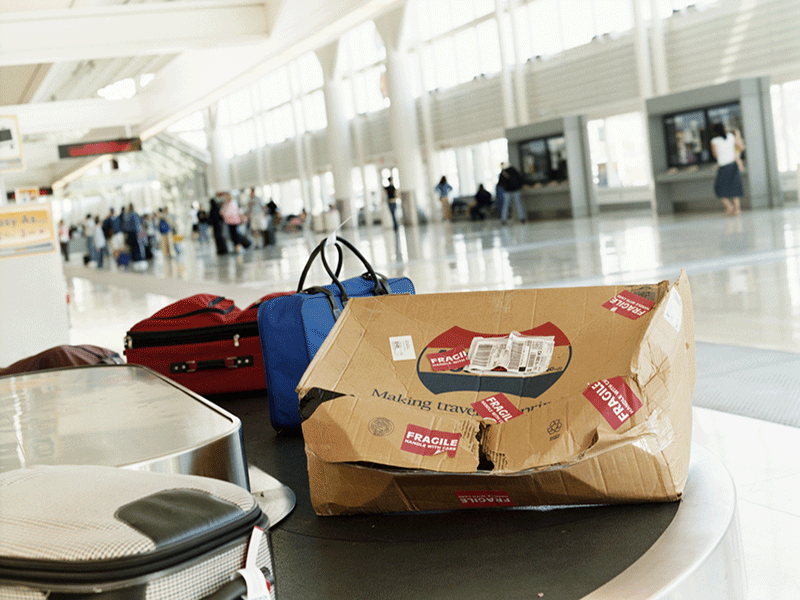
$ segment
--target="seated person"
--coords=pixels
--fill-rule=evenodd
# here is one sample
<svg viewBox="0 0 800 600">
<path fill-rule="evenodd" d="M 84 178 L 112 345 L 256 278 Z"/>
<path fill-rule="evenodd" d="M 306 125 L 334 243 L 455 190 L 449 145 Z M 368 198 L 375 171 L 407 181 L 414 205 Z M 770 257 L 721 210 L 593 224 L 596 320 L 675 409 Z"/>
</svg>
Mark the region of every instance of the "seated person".
<svg viewBox="0 0 800 600">
<path fill-rule="evenodd" d="M 470 216 L 472 220 L 485 219 L 491 208 L 493 202 L 491 193 L 485 189 L 484 185 L 481 183 L 475 196 L 475 202 L 470 205 Z"/>
</svg>

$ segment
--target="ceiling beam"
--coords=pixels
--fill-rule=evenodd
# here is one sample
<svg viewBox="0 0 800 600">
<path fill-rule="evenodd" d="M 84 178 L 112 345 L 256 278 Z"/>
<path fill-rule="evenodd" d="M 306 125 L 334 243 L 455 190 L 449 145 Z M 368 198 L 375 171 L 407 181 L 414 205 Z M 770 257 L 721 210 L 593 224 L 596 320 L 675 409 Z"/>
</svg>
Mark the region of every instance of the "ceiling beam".
<svg viewBox="0 0 800 600">
<path fill-rule="evenodd" d="M 265 0 L 191 0 L 184 2 L 166 2 L 114 5 L 0 14 L 0 38 L 3 50 L 0 54 L 0 66 L 32 64 L 129 56 L 178 53 L 188 50 L 241 45 L 267 39 L 275 19 L 265 8 Z"/>
<path fill-rule="evenodd" d="M 19 128 L 21 136 L 73 129 L 92 129 L 112 127 L 133 127 L 138 129 L 143 117 L 139 100 L 136 98 L 128 100 L 119 100 L 111 101 L 102 99 L 92 100 L 76 100 L 7 106 L 2 107 L 4 114 L 14 115 L 18 117 Z"/>
</svg>

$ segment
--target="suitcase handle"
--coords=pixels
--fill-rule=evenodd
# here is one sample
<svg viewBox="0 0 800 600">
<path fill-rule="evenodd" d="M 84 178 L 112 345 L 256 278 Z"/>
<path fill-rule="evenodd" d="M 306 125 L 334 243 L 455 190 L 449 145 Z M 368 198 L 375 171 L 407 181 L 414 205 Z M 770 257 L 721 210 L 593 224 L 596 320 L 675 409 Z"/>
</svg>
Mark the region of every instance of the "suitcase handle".
<svg viewBox="0 0 800 600">
<path fill-rule="evenodd" d="M 237 576 L 217 590 L 201 599 L 202 600 L 238 600 L 239 598 L 247 595 L 247 585 L 245 580 L 242 576 L 237 574 Z M 270 588 L 275 585 L 275 581 L 268 567 L 261 567 L 261 571 Z"/>
<path fill-rule="evenodd" d="M 315 286 L 302 291 L 304 293 L 313 294 L 320 293 L 324 294 L 329 304 L 335 321 L 337 321 L 342 309 L 338 307 L 337 303 L 336 303 L 334 294 L 327 288 L 319 286 Z"/>
<path fill-rule="evenodd" d="M 203 361 L 187 361 L 170 364 L 170 374 L 192 373 L 198 371 L 216 369 L 233 369 L 250 366 L 254 366 L 254 357 L 251 355 L 248 356 L 230 357 Z"/>
<path fill-rule="evenodd" d="M 311 253 L 303 270 L 297 288 L 297 294 L 304 290 L 303 289 L 306 277 L 317 255 L 321 252 L 325 242 L 325 240 L 317 246 Z M 343 253 L 341 248 L 337 245 L 336 247 L 338 255 L 338 261 L 335 273 L 338 278 L 343 264 Z"/>
<path fill-rule="evenodd" d="M 367 270 L 363 277 L 373 282 L 373 295 L 385 295 L 389 294 L 386 283 L 376 273 L 370 262 L 361 254 L 355 246 L 345 239 L 337 236 L 336 243 L 341 243 L 353 252 L 360 260 Z M 342 306 L 344 307 L 348 301 L 349 297 L 345 290 L 343 285 L 338 278 L 338 273 L 333 273 L 330 268 L 324 253 L 324 247 L 327 243 L 327 239 L 318 245 L 324 267 L 328 274 L 332 278 L 332 282 L 337 286 L 340 291 Z"/>
</svg>

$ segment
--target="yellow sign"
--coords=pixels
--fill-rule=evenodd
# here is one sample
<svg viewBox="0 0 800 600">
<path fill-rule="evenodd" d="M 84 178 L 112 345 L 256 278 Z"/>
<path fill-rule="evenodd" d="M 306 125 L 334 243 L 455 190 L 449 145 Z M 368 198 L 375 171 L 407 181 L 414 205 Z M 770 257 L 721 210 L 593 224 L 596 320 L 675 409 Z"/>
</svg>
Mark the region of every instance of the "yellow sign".
<svg viewBox="0 0 800 600">
<path fill-rule="evenodd" d="M 24 255 L 44 253 L 57 251 L 56 239 L 51 207 L 49 204 L 32 204 L 28 206 L 14 206 L 0 207 L 0 258 L 5 258 Z"/>
</svg>

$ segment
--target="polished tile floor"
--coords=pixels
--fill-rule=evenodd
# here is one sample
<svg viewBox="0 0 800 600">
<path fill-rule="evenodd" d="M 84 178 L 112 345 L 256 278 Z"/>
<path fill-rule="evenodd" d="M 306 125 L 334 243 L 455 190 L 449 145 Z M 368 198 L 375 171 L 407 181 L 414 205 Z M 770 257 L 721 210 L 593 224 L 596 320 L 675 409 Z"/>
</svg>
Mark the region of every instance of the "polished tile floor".
<svg viewBox="0 0 800 600">
<path fill-rule="evenodd" d="M 578 220 L 562 219 L 501 226 L 498 221 L 439 223 L 395 231 L 378 227 L 343 232 L 382 273 L 391 276 L 407 275 L 414 281 L 418 293 L 652 282 L 674 278 L 685 268 L 692 286 L 696 337 L 713 363 L 715 345 L 741 347 L 757 357 L 759 352 L 778 351 L 800 356 L 800 208 L 795 204 L 784 208 L 747 212 L 737 217 L 703 214 L 659 217 L 649 212 L 613 212 Z M 126 328 L 174 300 L 202 291 L 232 297 L 241 308 L 269 292 L 294 289 L 309 252 L 326 234 L 307 231 L 298 234 L 278 233 L 278 245 L 217 258 L 210 246 L 186 240 L 177 259 L 157 256 L 144 269 L 123 271 L 113 267 L 100 270 L 78 264 L 78 255 L 65 267 L 70 293 L 71 342 L 98 344 L 121 352 Z M 800 428 L 695 406 L 694 442 L 708 448 L 726 464 L 736 486 L 750 600 L 796 600 L 800 594 Z M 348 276 L 364 272 L 356 259 L 348 256 L 343 271 Z M 307 284 L 328 283 L 320 267 L 311 270 Z M 778 393 L 764 401 L 779 403 L 785 399 Z"/>
</svg>

